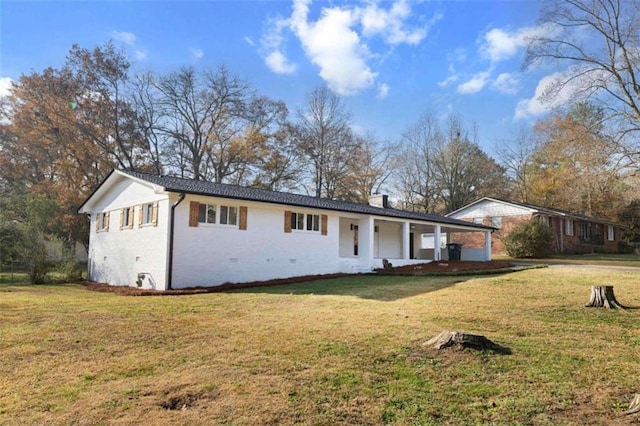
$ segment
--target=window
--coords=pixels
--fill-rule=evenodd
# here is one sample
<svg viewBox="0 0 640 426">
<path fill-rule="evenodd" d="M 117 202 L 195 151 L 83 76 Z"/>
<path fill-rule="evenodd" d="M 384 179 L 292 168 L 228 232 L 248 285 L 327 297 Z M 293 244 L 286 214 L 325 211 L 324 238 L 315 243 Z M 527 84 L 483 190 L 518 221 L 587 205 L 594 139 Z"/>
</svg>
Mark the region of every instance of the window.
<svg viewBox="0 0 640 426">
<path fill-rule="evenodd" d="M 476 224 L 483 224 L 483 218 L 481 217 L 474 217 L 473 219 L 473 223 Z"/>
<path fill-rule="evenodd" d="M 295 212 L 291 212 L 291 229 L 299 230 L 314 231 L 320 231 L 320 216 Z"/>
<path fill-rule="evenodd" d="M 573 227 L 573 220 L 566 219 L 565 222 L 565 235 L 572 235 L 574 234 Z"/>
<path fill-rule="evenodd" d="M 153 215 L 154 203 L 147 203 L 142 206 L 141 213 L 141 223 L 142 225 L 147 224 L 151 224 L 153 220 Z"/>
<path fill-rule="evenodd" d="M 198 222 L 203 223 L 227 225 L 238 225 L 238 211 L 237 207 L 223 206 L 219 206 L 211 204 L 200 204 L 198 212 Z"/>
<path fill-rule="evenodd" d="M 97 232 L 104 231 L 108 231 L 109 225 L 109 215 L 108 211 L 103 213 L 98 213 L 96 217 L 96 230 Z"/>
<path fill-rule="evenodd" d="M 129 207 L 121 209 L 120 214 L 120 227 L 119 225 L 120 230 L 125 229 L 129 229 L 133 228 L 134 216 L 134 207 Z"/>
<path fill-rule="evenodd" d="M 541 223 L 547 226 L 550 226 L 550 220 L 549 216 L 540 215 L 538 217 Z"/>
<path fill-rule="evenodd" d="M 491 226 L 495 228 L 501 228 L 502 226 L 502 217 L 500 216 L 496 216 L 498 217 L 492 217 L 491 220 Z"/>
<path fill-rule="evenodd" d="M 237 225 L 237 220 L 238 216 L 236 207 L 220 206 L 220 224 L 231 225 Z"/>
<path fill-rule="evenodd" d="M 207 204 L 200 204 L 198 212 L 198 223 L 209 223 L 216 224 L 216 206 Z"/>
<path fill-rule="evenodd" d="M 608 240 L 610 241 L 614 241 L 615 239 L 615 231 L 613 226 L 609 225 L 607 227 Z"/>
</svg>

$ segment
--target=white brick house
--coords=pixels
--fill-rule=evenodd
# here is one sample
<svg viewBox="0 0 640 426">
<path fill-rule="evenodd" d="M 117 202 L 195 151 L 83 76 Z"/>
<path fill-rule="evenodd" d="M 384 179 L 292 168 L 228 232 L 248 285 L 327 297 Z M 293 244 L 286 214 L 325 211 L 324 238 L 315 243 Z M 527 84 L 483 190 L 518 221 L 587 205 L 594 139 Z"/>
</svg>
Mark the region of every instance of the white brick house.
<svg viewBox="0 0 640 426">
<path fill-rule="evenodd" d="M 491 260 L 491 233 L 493 228 L 435 215 L 397 210 L 386 206 L 386 196 L 377 196 L 379 206 L 330 200 L 295 194 L 134 172 L 114 170 L 84 203 L 78 211 L 90 217 L 91 226 L 89 250 L 89 280 L 115 285 L 136 286 L 161 290 L 249 282 L 318 274 L 369 272 L 382 266 L 383 257 L 398 265 L 446 259 L 447 251 L 440 246 L 434 250 L 434 241 L 445 243 L 452 232 L 481 233 L 485 242 L 484 247 L 462 251 L 462 260 Z"/>
</svg>

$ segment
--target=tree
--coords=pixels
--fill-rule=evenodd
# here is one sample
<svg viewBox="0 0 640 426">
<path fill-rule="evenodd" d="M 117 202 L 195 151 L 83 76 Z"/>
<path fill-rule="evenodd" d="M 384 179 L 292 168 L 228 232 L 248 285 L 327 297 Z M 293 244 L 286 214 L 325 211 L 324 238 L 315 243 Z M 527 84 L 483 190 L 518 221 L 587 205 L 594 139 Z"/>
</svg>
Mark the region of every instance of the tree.
<svg viewBox="0 0 640 426">
<path fill-rule="evenodd" d="M 436 118 L 433 114 L 427 113 L 422 116 L 418 122 L 407 130 L 403 136 L 396 177 L 403 200 L 405 208 L 425 212 L 435 212 L 439 195 L 436 177 L 436 173 L 433 162 L 433 157 L 436 151 L 436 147 L 441 145 L 443 137 Z"/>
<path fill-rule="evenodd" d="M 589 103 L 578 103 L 569 108 L 566 114 L 557 113 L 537 123 L 536 130 L 542 142 L 536 152 L 532 155 L 530 167 L 530 194 L 532 202 L 594 216 L 615 218 L 618 208 L 624 203 L 623 194 L 624 186 L 621 182 L 620 175 L 623 167 L 620 163 L 620 157 L 603 132 L 602 120 L 603 110 Z"/>
<path fill-rule="evenodd" d="M 76 214 L 77 207 L 114 167 L 144 169 L 141 139 L 136 129 L 134 113 L 124 96 L 129 64 L 125 57 L 109 43 L 89 51 L 74 45 L 61 69 L 48 68 L 41 72 L 21 76 L 6 100 L 7 117 L 2 123 L 1 139 L 0 174 L 9 184 L 26 186 L 30 195 L 42 194 L 58 204 L 54 219 L 59 237 L 64 241 L 89 241 L 85 219 Z"/>
<path fill-rule="evenodd" d="M 384 143 L 379 141 L 372 135 L 363 136 L 355 135 L 355 142 L 350 172 L 345 181 L 344 188 L 348 193 L 343 194 L 339 198 L 355 202 L 368 203 L 369 196 L 380 192 L 382 187 L 390 178 L 396 166 L 395 145 L 388 142 Z"/>
<path fill-rule="evenodd" d="M 307 95 L 306 108 L 298 111 L 298 119 L 295 127 L 297 143 L 304 163 L 311 171 L 312 193 L 317 197 L 335 198 L 339 189 L 350 170 L 355 144 L 355 140 L 350 128 L 351 116 L 346 110 L 340 98 L 325 87 L 318 87 Z"/>
<path fill-rule="evenodd" d="M 531 165 L 533 156 L 539 144 L 536 134 L 528 128 L 521 128 L 517 133 L 512 144 L 503 141 L 497 151 L 500 162 L 510 180 L 509 198 L 519 202 L 526 203 L 530 202 L 530 193 L 532 177 Z"/>
<path fill-rule="evenodd" d="M 397 179 L 404 197 L 403 204 L 407 207 L 419 211 L 444 213 L 453 211 L 482 196 L 501 196 L 507 189 L 508 185 L 504 168 L 499 165 L 483 151 L 464 127 L 460 116 L 453 114 L 448 116 L 443 130 L 438 120 L 432 114 L 427 114 L 404 134 L 402 158 L 399 162 Z"/>
<path fill-rule="evenodd" d="M 438 194 L 443 204 L 444 212 L 451 212 L 485 195 L 499 196 L 507 190 L 507 181 L 504 168 L 499 165 L 482 150 L 479 145 L 471 140 L 468 132 L 463 127 L 461 117 L 452 114 L 448 119 L 444 138 L 436 148 L 433 157 L 433 167 L 436 175 Z"/>
<path fill-rule="evenodd" d="M 629 133 L 633 137 L 640 129 L 640 51 L 640 39 L 637 34 L 640 29 L 640 0 L 552 0 L 547 2 L 541 11 L 540 22 L 546 29 L 541 35 L 530 37 L 528 45 L 525 66 L 529 66 L 542 62 L 549 62 L 568 66 L 566 72 L 560 74 L 545 95 L 547 99 L 556 97 L 562 92 L 572 91 L 578 99 L 588 99 L 600 106 L 604 114 L 603 119 L 613 121 L 618 127 L 618 139 L 623 140 Z"/>
</svg>

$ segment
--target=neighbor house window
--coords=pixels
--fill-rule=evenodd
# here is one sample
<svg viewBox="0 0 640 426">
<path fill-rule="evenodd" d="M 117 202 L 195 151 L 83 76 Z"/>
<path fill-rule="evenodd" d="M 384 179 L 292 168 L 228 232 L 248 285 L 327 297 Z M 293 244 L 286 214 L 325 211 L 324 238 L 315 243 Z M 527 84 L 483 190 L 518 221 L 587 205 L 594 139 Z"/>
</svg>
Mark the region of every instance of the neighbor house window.
<svg viewBox="0 0 640 426">
<path fill-rule="evenodd" d="M 483 218 L 481 217 L 474 217 L 473 219 L 473 223 L 476 224 L 483 224 Z"/>
<path fill-rule="evenodd" d="M 565 222 L 565 235 L 574 235 L 573 224 L 574 226 L 573 220 L 566 219 Z"/>
<path fill-rule="evenodd" d="M 501 228 L 502 226 L 502 217 L 500 216 L 496 216 L 498 217 L 492 217 L 491 220 L 491 226 L 495 228 Z"/>
<path fill-rule="evenodd" d="M 109 215 L 108 211 L 103 213 L 98 213 L 96 217 L 96 230 L 97 232 L 104 231 L 108 231 L 109 227 Z"/>
<path fill-rule="evenodd" d="M 320 216 L 318 215 L 307 214 L 295 212 L 291 212 L 291 228 L 297 230 L 316 231 L 320 231 Z"/>
<path fill-rule="evenodd" d="M 549 216 L 546 216 L 542 215 L 538 217 L 541 223 L 547 226 L 550 226 L 550 220 Z"/>
<path fill-rule="evenodd" d="M 610 241 L 614 241 L 615 239 L 615 231 L 613 226 L 609 225 L 608 224 L 607 230 L 608 236 L 608 240 Z"/>
</svg>

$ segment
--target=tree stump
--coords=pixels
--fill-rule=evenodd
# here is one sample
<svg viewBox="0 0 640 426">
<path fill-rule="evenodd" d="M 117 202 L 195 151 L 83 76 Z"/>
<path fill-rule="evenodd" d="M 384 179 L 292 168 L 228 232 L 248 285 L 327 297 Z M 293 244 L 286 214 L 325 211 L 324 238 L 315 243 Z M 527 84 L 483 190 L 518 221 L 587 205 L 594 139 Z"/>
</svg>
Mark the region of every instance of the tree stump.
<svg viewBox="0 0 640 426">
<path fill-rule="evenodd" d="M 497 352 L 510 353 L 510 350 L 499 345 L 486 338 L 485 336 L 453 331 L 444 331 L 423 344 L 426 346 L 432 346 L 436 349 L 439 350 L 451 347 L 456 347 L 461 349 L 468 348 L 479 350 L 491 350 Z"/>
<path fill-rule="evenodd" d="M 589 302 L 584 306 L 589 307 L 603 307 L 609 309 L 624 309 L 625 307 L 618 302 L 615 297 L 613 289 L 613 286 L 591 286 L 591 297 Z"/>
<path fill-rule="evenodd" d="M 640 394 L 635 394 L 634 398 L 631 403 L 627 411 L 624 412 L 625 415 L 635 414 L 636 413 L 640 413 Z"/>
</svg>

